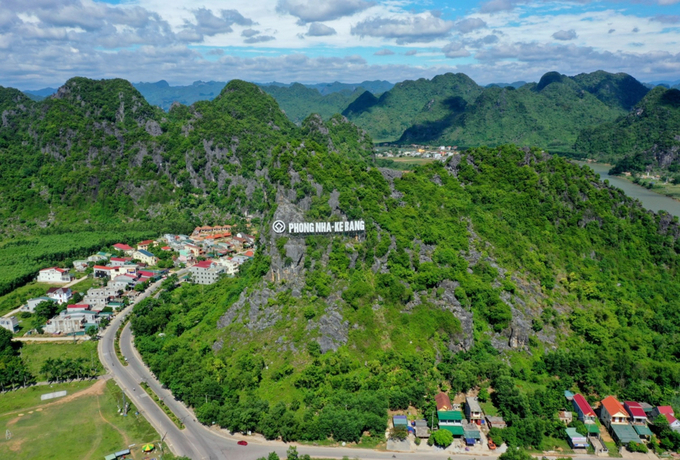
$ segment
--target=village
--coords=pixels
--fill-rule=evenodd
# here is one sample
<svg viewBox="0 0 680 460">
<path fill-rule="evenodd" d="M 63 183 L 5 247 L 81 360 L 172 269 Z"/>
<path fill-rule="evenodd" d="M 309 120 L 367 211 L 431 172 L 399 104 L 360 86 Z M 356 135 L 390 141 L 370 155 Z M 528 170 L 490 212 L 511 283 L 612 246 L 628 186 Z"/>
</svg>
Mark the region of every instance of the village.
<svg viewBox="0 0 680 460">
<path fill-rule="evenodd" d="M 458 152 L 458 146 L 430 146 L 413 144 L 402 148 L 398 148 L 391 146 L 388 148 L 377 148 L 375 156 L 377 158 L 387 158 L 385 159 L 402 158 L 429 159 L 444 161 Z"/>
<path fill-rule="evenodd" d="M 680 432 L 680 422 L 675 416 L 672 406 L 653 406 L 644 402 L 627 401 L 621 402 L 612 395 L 594 403 L 595 410 L 583 395 L 564 391 L 564 409 L 554 415 L 564 424 L 563 439 L 567 441 L 565 448 L 559 447 L 551 454 L 590 454 L 598 456 L 619 456 L 619 452 L 610 451 L 626 448 L 626 452 L 647 452 L 646 445 L 652 441 L 653 433 L 650 427 L 662 417 L 673 431 Z M 508 447 L 497 440 L 508 426 L 501 416 L 485 414 L 477 396 L 457 395 L 453 404 L 447 393 L 441 392 L 435 396 L 436 408 L 430 415 L 419 419 L 411 414 L 401 412 L 391 416 L 387 450 L 408 451 L 431 451 L 435 447 L 453 453 L 478 454 L 503 453 Z M 451 434 L 440 435 L 441 430 Z"/>
<path fill-rule="evenodd" d="M 0 318 L 0 326 L 15 333 L 21 330 L 20 322 L 39 313 L 41 317 L 48 317 L 47 322 L 22 333 L 26 335 L 67 336 L 93 336 L 108 323 L 115 314 L 130 303 L 152 283 L 167 277 L 171 270 L 182 270 L 184 274 L 178 281 L 207 285 L 215 283 L 223 276 L 233 276 L 237 274 L 241 265 L 253 258 L 255 253 L 255 237 L 241 232 L 232 235 L 232 226 L 227 225 L 197 227 L 191 235 L 167 234 L 156 240 L 145 240 L 132 245 L 120 242 L 113 245 L 110 252 L 98 252 L 85 259 L 73 261 L 73 268 L 48 267 L 39 271 L 36 282 L 51 284 L 45 295 L 29 299 L 15 310 Z M 91 285 L 86 291 L 80 292 L 75 289 L 81 283 Z"/>
</svg>

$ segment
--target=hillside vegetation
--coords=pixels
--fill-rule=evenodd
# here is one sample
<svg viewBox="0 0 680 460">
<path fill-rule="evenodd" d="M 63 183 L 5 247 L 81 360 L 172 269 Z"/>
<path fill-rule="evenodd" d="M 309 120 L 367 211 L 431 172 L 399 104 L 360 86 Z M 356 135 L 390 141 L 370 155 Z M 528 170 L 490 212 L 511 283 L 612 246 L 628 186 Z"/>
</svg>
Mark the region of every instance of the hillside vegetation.
<svg viewBox="0 0 680 460">
<path fill-rule="evenodd" d="M 292 143 L 272 155 L 269 173 L 279 192 L 266 222 L 363 218 L 368 222 L 365 237 L 322 236 L 292 237 L 275 235 L 264 225 L 257 257 L 238 278 L 226 279 L 212 286 L 184 286 L 136 306 L 132 322 L 138 348 L 159 378 L 180 398 L 195 408 L 199 419 L 238 431 L 256 430 L 269 438 L 370 442 L 361 433 L 382 438 L 388 411 L 414 406 L 425 415 L 434 407 L 433 396 L 442 386 L 456 392 L 493 386 L 492 402 L 511 425 L 503 438 L 512 445 L 537 447 L 564 430 L 555 413 L 564 405 L 563 390 L 581 391 L 593 400 L 609 394 L 656 403 L 675 401 L 680 369 L 674 352 L 680 284 L 677 279 L 680 228 L 670 217 L 647 212 L 620 191 L 602 184 L 594 172 L 540 152 L 511 146 L 472 149 L 445 164 L 433 163 L 406 174 L 377 170 L 320 147 Z M 302 190 L 298 177 L 306 177 L 312 186 L 307 193 L 290 194 L 289 190 Z"/>
<path fill-rule="evenodd" d="M 255 85 L 236 80 L 228 83 L 214 101 L 200 101 L 190 106 L 177 105 L 167 113 L 151 106 L 129 82 L 122 80 L 92 80 L 73 77 L 53 96 L 39 102 L 32 101 L 16 89 L 0 88 L 0 112 L 3 116 L 0 129 L 0 231 L 8 237 L 35 228 L 84 228 L 90 230 L 124 224 L 182 231 L 193 225 L 227 220 L 234 221 L 247 214 L 258 216 L 265 210 L 265 200 L 273 198 L 274 190 L 262 173 L 275 146 L 301 139 L 301 132 L 280 110 L 275 100 Z M 331 148 L 364 156 L 371 153 L 371 139 L 340 116 L 326 122 L 319 121 L 323 129 L 318 130 L 317 141 Z"/>
<path fill-rule="evenodd" d="M 658 85 L 627 114 L 614 121 L 585 130 L 576 141 L 575 149 L 591 158 L 606 162 L 617 163 L 614 172 L 640 172 L 653 168 L 669 169 L 673 172 L 680 172 L 680 89 L 667 89 Z"/>
</svg>

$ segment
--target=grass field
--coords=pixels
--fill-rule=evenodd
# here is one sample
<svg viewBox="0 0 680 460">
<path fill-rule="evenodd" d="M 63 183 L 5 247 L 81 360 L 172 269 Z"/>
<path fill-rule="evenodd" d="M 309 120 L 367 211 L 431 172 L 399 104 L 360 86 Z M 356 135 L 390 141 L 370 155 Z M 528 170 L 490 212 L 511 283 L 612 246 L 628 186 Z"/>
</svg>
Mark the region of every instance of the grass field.
<svg viewBox="0 0 680 460">
<path fill-rule="evenodd" d="M 11 440 L 0 437 L 0 458 L 19 460 L 39 459 L 68 460 L 74 459 L 93 460 L 135 444 L 131 457 L 137 460 L 145 458 L 140 449 L 143 443 L 158 442 L 159 436 L 147 421 L 141 416 L 136 416 L 134 407 L 125 418 L 116 412 L 122 397 L 119 389 L 112 380 L 94 382 L 89 382 L 83 390 L 41 405 L 40 395 L 61 386 L 33 388 L 0 395 L 0 408 L 6 398 L 12 401 L 13 411 L 0 413 L 0 429 L 12 431 Z M 72 389 L 83 387 L 76 384 L 70 384 Z"/>
<path fill-rule="evenodd" d="M 51 286 L 49 284 L 33 282 L 18 288 L 11 292 L 4 295 L 0 296 L 0 316 L 1 316 L 19 307 L 27 301 L 28 299 L 44 295 Z"/>
<path fill-rule="evenodd" d="M 100 287 L 104 282 L 100 279 L 96 279 L 93 277 L 89 277 L 84 280 L 77 283 L 70 288 L 73 290 L 82 293 L 83 295 L 92 287 Z M 84 274 L 80 273 L 76 274 L 77 279 L 85 276 Z"/>
<path fill-rule="evenodd" d="M 69 358 L 73 359 L 80 358 L 84 358 L 88 364 L 92 362 L 99 368 L 99 374 L 103 373 L 103 368 L 98 358 L 96 341 L 85 341 L 74 344 L 70 342 L 62 343 L 57 342 L 39 343 L 24 343 L 21 349 L 21 356 L 27 364 L 31 373 L 35 376 L 38 381 L 42 381 L 46 380 L 45 376 L 40 373 L 40 369 L 45 361 L 50 358 Z"/>
</svg>

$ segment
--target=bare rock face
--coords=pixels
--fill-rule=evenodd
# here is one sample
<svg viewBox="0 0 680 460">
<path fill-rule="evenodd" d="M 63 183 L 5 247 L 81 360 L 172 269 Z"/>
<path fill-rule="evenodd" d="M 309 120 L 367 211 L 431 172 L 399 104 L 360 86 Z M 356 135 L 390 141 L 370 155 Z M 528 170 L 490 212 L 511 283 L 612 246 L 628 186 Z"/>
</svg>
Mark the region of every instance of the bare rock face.
<svg viewBox="0 0 680 460">
<path fill-rule="evenodd" d="M 343 319 L 342 315 L 332 306 L 326 310 L 323 316 L 319 318 L 318 322 L 311 322 L 306 329 L 311 330 L 318 329 L 320 336 L 316 339 L 320 346 L 322 354 L 330 350 L 335 351 L 341 346 L 348 342 L 349 321 Z"/>
<path fill-rule="evenodd" d="M 444 290 L 440 298 L 432 302 L 441 308 L 450 312 L 458 319 L 461 325 L 461 332 L 452 338 L 448 348 L 453 352 L 465 351 L 471 349 L 474 344 L 474 325 L 472 312 L 464 308 L 455 296 L 455 289 L 460 285 L 456 282 L 448 280 L 443 280 L 438 287 Z"/>
<path fill-rule="evenodd" d="M 162 134 L 162 130 L 158 122 L 151 120 L 147 120 L 145 125 L 145 129 L 147 133 L 154 137 L 160 136 Z"/>
</svg>

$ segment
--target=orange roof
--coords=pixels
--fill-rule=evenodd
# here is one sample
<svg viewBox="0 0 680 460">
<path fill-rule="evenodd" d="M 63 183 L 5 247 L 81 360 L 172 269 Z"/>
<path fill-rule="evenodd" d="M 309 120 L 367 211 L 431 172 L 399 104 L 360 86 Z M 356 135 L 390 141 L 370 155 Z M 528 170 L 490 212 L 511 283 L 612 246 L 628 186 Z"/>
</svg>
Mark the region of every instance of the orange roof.
<svg viewBox="0 0 680 460">
<path fill-rule="evenodd" d="M 618 414 L 622 414 L 622 416 L 628 417 L 627 411 L 625 409 L 621 404 L 616 398 L 612 396 L 608 396 L 608 397 L 601 401 L 601 403 L 607 411 L 611 416 L 618 416 Z"/>
</svg>

